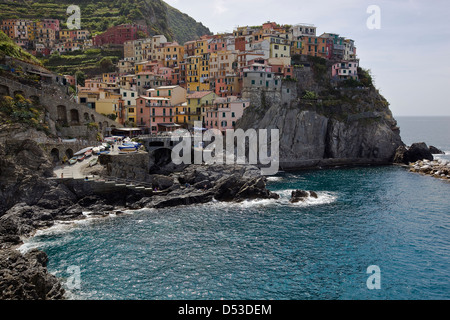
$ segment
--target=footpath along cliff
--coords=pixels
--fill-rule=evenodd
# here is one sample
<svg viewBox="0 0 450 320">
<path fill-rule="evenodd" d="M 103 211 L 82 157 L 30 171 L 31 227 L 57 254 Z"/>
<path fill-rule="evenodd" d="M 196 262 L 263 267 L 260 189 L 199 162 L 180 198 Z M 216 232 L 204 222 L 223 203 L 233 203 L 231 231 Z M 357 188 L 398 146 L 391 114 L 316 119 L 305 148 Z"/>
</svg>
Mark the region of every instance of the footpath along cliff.
<svg viewBox="0 0 450 320">
<path fill-rule="evenodd" d="M 237 123 L 237 127 L 243 129 L 279 129 L 280 143 L 280 166 L 283 170 L 340 165 L 379 164 L 388 164 L 393 162 L 397 148 L 404 145 L 400 136 L 400 131 L 385 98 L 375 89 L 369 72 L 358 67 L 358 80 L 334 81 L 331 77 L 331 70 L 333 63 L 324 59 L 311 57 L 304 61 L 293 59 L 294 75 L 292 79 L 283 80 L 281 90 L 264 90 L 259 92 L 252 90 L 244 91 L 243 95 L 251 100 L 251 106 L 246 109 L 243 116 Z"/>
</svg>

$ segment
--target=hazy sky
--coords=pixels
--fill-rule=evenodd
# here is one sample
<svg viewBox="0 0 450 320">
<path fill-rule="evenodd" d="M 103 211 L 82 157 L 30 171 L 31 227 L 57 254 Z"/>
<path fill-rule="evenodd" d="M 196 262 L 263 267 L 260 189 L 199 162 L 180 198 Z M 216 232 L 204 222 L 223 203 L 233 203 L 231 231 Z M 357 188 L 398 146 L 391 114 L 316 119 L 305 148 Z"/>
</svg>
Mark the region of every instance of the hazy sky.
<svg viewBox="0 0 450 320">
<path fill-rule="evenodd" d="M 450 0 L 400 0 L 396 1 L 360 0 L 276 0 L 165 0 L 169 4 L 204 24 L 213 32 L 231 32 L 236 26 L 259 25 L 267 21 L 273 21 L 282 24 L 310 23 L 316 25 L 318 36 L 324 32 L 336 33 L 354 40 L 357 47 L 357 53 L 362 67 L 371 70 L 377 87 L 390 103 L 394 116 L 441 115 L 450 115 Z M 380 29 L 369 29 L 366 24 L 373 12 L 367 13 L 367 8 L 372 5 L 380 7 Z"/>
</svg>

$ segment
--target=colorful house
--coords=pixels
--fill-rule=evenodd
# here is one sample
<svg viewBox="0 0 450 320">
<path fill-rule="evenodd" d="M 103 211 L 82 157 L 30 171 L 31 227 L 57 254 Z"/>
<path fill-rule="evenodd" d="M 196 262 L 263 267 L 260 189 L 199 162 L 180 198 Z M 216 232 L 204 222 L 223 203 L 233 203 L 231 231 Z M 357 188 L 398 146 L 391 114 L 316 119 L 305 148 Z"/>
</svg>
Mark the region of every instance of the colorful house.
<svg viewBox="0 0 450 320">
<path fill-rule="evenodd" d="M 206 110 L 206 106 L 212 103 L 215 98 L 217 97 L 215 93 L 211 91 L 198 91 L 187 94 L 187 103 L 184 105 L 180 105 L 176 107 L 176 115 L 175 122 L 181 125 L 185 128 L 190 129 L 194 126 L 195 121 L 203 121 L 202 116 Z"/>
<path fill-rule="evenodd" d="M 203 112 L 204 127 L 208 129 L 217 129 L 224 132 L 228 129 L 234 129 L 236 124 L 237 120 L 241 118 L 245 109 L 250 105 L 250 100 L 242 100 L 235 96 L 230 96 L 225 98 L 219 98 L 215 99 L 211 105 L 206 107 L 204 114 Z"/>
<path fill-rule="evenodd" d="M 163 54 L 164 66 L 167 67 L 171 68 L 178 67 L 183 60 L 184 58 L 184 46 L 179 45 L 176 41 L 172 43 L 164 45 L 163 50 Z"/>
<path fill-rule="evenodd" d="M 358 80 L 358 67 L 359 63 L 356 61 L 350 61 L 346 62 L 345 61 L 334 64 L 332 67 L 332 78 L 336 80 L 346 80 L 351 79 Z"/>
<path fill-rule="evenodd" d="M 136 117 L 138 126 L 148 127 L 153 134 L 161 131 L 171 131 L 179 126 L 174 124 L 175 106 L 185 103 L 186 99 L 186 90 L 179 86 L 163 86 L 147 90 L 146 95 L 140 96 L 137 100 L 137 112 Z"/>
</svg>

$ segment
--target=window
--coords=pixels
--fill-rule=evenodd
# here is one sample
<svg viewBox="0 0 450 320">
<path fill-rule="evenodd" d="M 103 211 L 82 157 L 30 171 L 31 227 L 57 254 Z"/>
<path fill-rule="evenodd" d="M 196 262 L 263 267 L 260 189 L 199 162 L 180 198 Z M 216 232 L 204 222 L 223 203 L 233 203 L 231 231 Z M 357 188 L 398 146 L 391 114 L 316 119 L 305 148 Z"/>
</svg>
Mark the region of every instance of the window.
<svg viewBox="0 0 450 320">
<path fill-rule="evenodd" d="M 123 97 L 127 97 L 127 93 L 125 92 L 123 92 Z"/>
<path fill-rule="evenodd" d="M 143 108 L 140 108 L 140 112 L 142 115 L 143 112 Z"/>
<path fill-rule="evenodd" d="M 235 116 L 235 113 L 233 112 L 232 111 L 231 115 L 234 119 Z"/>
</svg>

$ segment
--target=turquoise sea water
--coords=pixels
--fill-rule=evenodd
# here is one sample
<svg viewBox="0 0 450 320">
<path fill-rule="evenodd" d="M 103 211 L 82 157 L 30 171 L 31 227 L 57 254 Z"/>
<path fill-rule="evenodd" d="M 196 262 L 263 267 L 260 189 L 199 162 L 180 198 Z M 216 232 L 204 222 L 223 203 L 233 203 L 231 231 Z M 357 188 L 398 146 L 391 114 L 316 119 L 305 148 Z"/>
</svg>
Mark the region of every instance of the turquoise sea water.
<svg viewBox="0 0 450 320">
<path fill-rule="evenodd" d="M 281 199 L 247 202 L 240 204 L 209 203 L 205 205 L 131 212 L 127 215 L 97 220 L 90 220 L 71 226 L 59 226 L 41 233 L 24 246 L 42 248 L 49 256 L 49 270 L 64 280 L 72 275 L 67 271 L 69 266 L 79 266 L 81 288 L 70 290 L 73 299 L 335 299 L 450 299 L 450 183 L 433 178 L 407 172 L 404 168 L 389 166 L 383 167 L 349 168 L 282 173 L 270 179 L 269 188 L 281 195 Z M 450 150 L 449 139 L 432 134 L 440 126 L 434 122 L 429 135 L 407 141 L 408 130 L 417 130 L 417 120 L 398 118 L 405 143 L 423 141 L 445 150 Z M 290 192 L 297 188 L 316 191 L 320 198 L 297 204 L 289 204 Z M 381 290 L 368 290 L 366 283 L 369 276 L 366 272 L 369 265 L 378 265 L 381 271 Z M 448 130 L 450 117 L 437 122 Z"/>
</svg>

